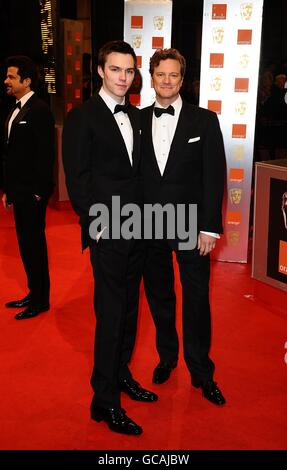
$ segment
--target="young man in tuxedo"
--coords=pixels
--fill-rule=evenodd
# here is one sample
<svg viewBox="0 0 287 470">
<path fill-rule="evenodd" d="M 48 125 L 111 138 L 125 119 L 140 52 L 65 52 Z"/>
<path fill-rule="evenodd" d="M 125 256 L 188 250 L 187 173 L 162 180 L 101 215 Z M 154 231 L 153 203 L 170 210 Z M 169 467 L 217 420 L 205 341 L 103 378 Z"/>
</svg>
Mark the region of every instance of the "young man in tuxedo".
<svg viewBox="0 0 287 470">
<path fill-rule="evenodd" d="M 34 91 L 37 80 L 37 69 L 31 58 L 24 56 L 15 56 L 7 59 L 7 76 L 4 83 L 7 89 L 7 94 L 16 97 L 16 103 L 7 118 L 5 128 L 5 139 L 3 160 L 4 164 L 4 193 L 2 199 L 4 207 L 8 208 L 13 204 L 15 224 L 20 252 L 27 277 L 29 292 L 24 298 L 8 302 L 5 307 L 12 308 L 26 308 L 15 316 L 16 320 L 30 319 L 45 311 L 49 310 L 49 301 L 50 285 L 46 239 L 45 234 L 45 219 L 48 200 L 53 190 L 53 170 L 55 155 L 54 134 L 55 136 L 53 116 L 47 104 L 36 96 Z"/>
<path fill-rule="evenodd" d="M 120 392 L 126 392 L 133 400 L 152 402 L 157 400 L 157 395 L 142 388 L 133 378 L 128 366 L 135 341 L 139 295 L 139 288 L 142 272 L 144 251 L 141 240 L 118 238 L 113 235 L 113 228 L 107 221 L 98 227 L 97 234 L 90 236 L 93 218 L 89 216 L 90 207 L 96 204 L 102 204 L 108 209 L 109 221 L 113 220 L 112 201 L 114 196 L 120 197 L 121 206 L 131 203 L 141 205 L 143 197 L 142 180 L 140 174 L 140 119 L 138 110 L 125 101 L 125 96 L 133 82 L 136 68 L 136 55 L 130 45 L 123 41 L 112 41 L 103 46 L 99 52 L 98 63 L 98 72 L 102 80 L 102 87 L 98 93 L 83 104 L 81 108 L 72 110 L 68 115 L 63 129 L 63 157 L 67 186 L 72 204 L 79 217 L 82 231 L 82 249 L 89 247 L 95 283 L 95 293 L 94 304 L 96 316 L 96 327 L 94 357 L 94 365 L 91 381 L 94 394 L 91 406 L 91 418 L 97 421 L 105 421 L 112 431 L 134 435 L 142 434 L 142 428 L 129 418 L 121 407 Z"/>
<path fill-rule="evenodd" d="M 174 250 L 179 266 L 183 300 L 182 305 L 184 358 L 190 373 L 193 386 L 201 388 L 205 397 L 214 404 L 221 405 L 225 404 L 225 399 L 213 379 L 214 364 L 209 356 L 211 329 L 210 320 L 209 291 L 210 262 L 209 254 L 215 246 L 217 238 L 222 231 L 221 210 L 224 183 L 225 159 L 223 140 L 216 114 L 183 101 L 179 94 L 185 71 L 185 58 L 175 49 L 156 50 L 150 61 L 150 71 L 156 95 L 155 104 L 142 110 L 142 150 L 144 185 L 144 202 L 151 204 L 172 204 L 175 210 L 178 204 L 184 204 L 186 208 L 191 204 L 197 204 L 197 227 L 195 249 L 182 249 L 178 235 L 170 238 L 168 232 L 163 240 L 154 239 L 148 243 L 147 257 L 144 273 L 145 290 L 156 328 L 156 344 L 160 362 L 154 370 L 153 382 L 157 384 L 164 383 L 169 377 L 172 370 L 176 367 L 178 358 L 178 338 L 175 325 L 175 299 L 172 254 Z M 189 210 L 185 212 L 188 228 L 194 221 L 188 219 Z"/>
</svg>

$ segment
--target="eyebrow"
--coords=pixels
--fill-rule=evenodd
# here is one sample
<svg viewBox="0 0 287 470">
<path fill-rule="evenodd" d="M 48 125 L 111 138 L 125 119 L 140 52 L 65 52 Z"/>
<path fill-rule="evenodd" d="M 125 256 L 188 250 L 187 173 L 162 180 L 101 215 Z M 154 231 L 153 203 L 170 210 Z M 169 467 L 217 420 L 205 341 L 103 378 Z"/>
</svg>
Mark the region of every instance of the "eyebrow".
<svg viewBox="0 0 287 470">
<path fill-rule="evenodd" d="M 135 67 L 129 67 L 125 69 L 122 68 L 116 65 L 112 65 L 112 64 L 107 67 L 112 68 L 110 67 L 116 68 L 122 70 L 127 70 L 125 71 L 131 70 L 135 70 Z"/>
</svg>

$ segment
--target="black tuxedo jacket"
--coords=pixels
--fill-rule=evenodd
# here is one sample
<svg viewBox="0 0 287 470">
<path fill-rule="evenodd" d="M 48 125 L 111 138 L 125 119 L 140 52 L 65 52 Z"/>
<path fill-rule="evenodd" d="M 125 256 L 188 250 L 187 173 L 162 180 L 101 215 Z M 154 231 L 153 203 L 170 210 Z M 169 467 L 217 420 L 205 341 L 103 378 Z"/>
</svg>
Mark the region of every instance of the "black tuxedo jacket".
<svg viewBox="0 0 287 470">
<path fill-rule="evenodd" d="M 178 204 L 197 204 L 198 231 L 206 231 L 218 233 L 223 232 L 221 210 L 224 185 L 225 167 L 225 155 L 222 135 L 216 114 L 212 112 L 187 103 L 183 101 L 182 107 L 174 137 L 171 146 L 166 166 L 162 176 L 159 170 L 152 141 L 152 129 L 153 105 L 141 110 L 142 144 L 142 162 L 144 182 L 144 202 L 151 204 L 159 203 L 163 205 L 167 203 Z"/>
<path fill-rule="evenodd" d="M 130 106 L 128 114 L 133 130 L 133 165 L 131 165 L 126 146 L 114 116 L 99 95 L 95 95 L 83 104 L 81 108 L 75 108 L 68 114 L 63 131 L 63 161 L 65 170 L 67 187 L 73 208 L 80 217 L 80 224 L 82 228 L 82 246 L 84 250 L 90 242 L 89 231 L 89 225 L 92 220 L 89 216 L 90 207 L 96 203 L 103 203 L 110 209 L 112 201 L 112 196 L 120 196 L 122 205 L 129 203 L 141 204 L 143 196 L 140 172 L 140 117 L 138 108 Z"/>
<path fill-rule="evenodd" d="M 7 131 L 6 132 L 4 150 L 4 192 L 6 192 L 8 201 L 13 202 L 24 198 L 28 198 L 35 194 L 48 198 L 51 194 L 53 190 L 53 170 L 55 158 L 55 132 L 53 116 L 47 104 L 34 94 L 31 97 L 21 109 L 13 121 L 8 141 Z"/>
</svg>

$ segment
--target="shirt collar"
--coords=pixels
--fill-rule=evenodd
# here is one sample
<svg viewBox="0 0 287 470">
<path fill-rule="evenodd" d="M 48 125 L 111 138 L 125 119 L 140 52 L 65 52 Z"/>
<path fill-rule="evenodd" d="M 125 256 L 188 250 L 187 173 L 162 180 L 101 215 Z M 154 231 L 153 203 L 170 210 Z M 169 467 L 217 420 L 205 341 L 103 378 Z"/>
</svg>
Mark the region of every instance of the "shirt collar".
<svg viewBox="0 0 287 470">
<path fill-rule="evenodd" d="M 104 89 L 105 88 L 101 87 L 99 94 L 105 103 L 112 113 L 114 113 L 115 106 L 118 104 L 124 105 L 123 104 L 125 103 L 125 99 L 124 97 L 121 103 L 119 103 L 116 101 L 109 95 L 107 93 Z"/>
<path fill-rule="evenodd" d="M 21 99 L 16 101 L 16 105 L 19 102 L 21 102 L 21 108 L 22 108 L 34 93 L 35 92 L 31 90 L 31 91 L 25 94 Z"/>
<path fill-rule="evenodd" d="M 171 106 L 173 106 L 175 110 L 175 114 L 179 114 L 180 111 L 182 107 L 182 99 L 180 95 L 179 94 L 177 98 L 172 104 L 171 102 Z M 164 107 L 160 104 L 159 104 L 157 100 L 155 102 L 155 106 L 161 108 L 163 108 Z"/>
</svg>

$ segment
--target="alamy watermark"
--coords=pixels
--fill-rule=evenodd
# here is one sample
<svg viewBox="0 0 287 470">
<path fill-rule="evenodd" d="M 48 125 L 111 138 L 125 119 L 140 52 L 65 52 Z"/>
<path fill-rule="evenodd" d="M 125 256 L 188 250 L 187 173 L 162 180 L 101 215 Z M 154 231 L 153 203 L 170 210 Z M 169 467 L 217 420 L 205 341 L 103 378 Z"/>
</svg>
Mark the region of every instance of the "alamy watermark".
<svg viewBox="0 0 287 470">
<path fill-rule="evenodd" d="M 173 204 L 169 203 L 164 205 L 158 204 L 144 204 L 142 208 L 139 205 L 132 203 L 125 204 L 121 206 L 120 196 L 113 196 L 111 207 L 101 203 L 93 204 L 90 208 L 89 215 L 95 217 L 88 228 L 91 239 L 98 240 L 99 236 L 105 239 L 118 239 L 122 238 L 127 240 L 134 239 L 138 240 L 142 239 L 149 240 L 153 239 L 160 240 L 165 238 L 179 240 L 178 250 L 191 250 L 195 248 L 197 243 L 197 204 Z"/>
</svg>

